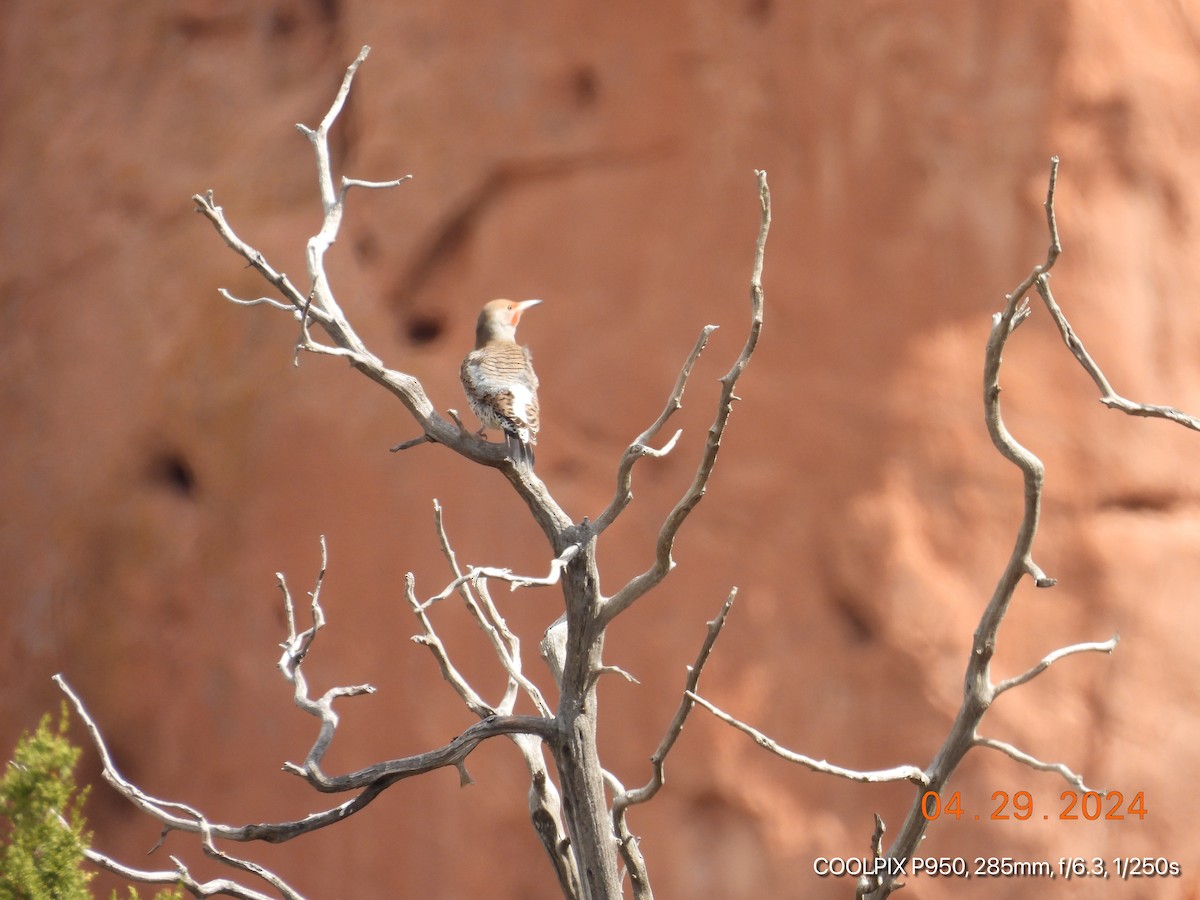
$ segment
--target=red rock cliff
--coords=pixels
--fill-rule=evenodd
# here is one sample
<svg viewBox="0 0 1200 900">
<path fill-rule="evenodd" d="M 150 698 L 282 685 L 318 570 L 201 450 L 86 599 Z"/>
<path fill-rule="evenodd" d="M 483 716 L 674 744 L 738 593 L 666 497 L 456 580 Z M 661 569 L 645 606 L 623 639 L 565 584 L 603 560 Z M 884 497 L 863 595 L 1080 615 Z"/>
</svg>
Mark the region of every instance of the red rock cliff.
<svg viewBox="0 0 1200 900">
<path fill-rule="evenodd" d="M 293 123 L 316 124 L 360 45 L 373 45 L 336 134 L 340 166 L 355 178 L 416 177 L 394 192 L 355 195 L 330 267 L 341 302 L 376 354 L 422 380 L 438 407 L 465 408 L 456 376 L 480 303 L 494 296 L 545 298 L 521 328 L 543 380 L 539 473 L 572 516 L 594 515 L 607 503 L 622 448 L 656 416 L 700 327 L 721 325 L 687 394 L 681 446 L 666 460 L 639 465 L 634 505 L 600 550 L 607 590 L 647 565 L 660 518 L 690 478 L 722 374 L 740 347 L 757 215 L 753 168 L 769 170 L 776 209 L 766 268 L 767 324 L 708 495 L 683 534 L 670 580 L 615 627 L 606 655 L 642 682 L 603 685 L 604 749 L 616 775 L 641 782 L 708 620 L 735 583 L 741 596 L 706 676 L 705 694 L 798 751 L 858 768 L 929 763 L 957 708 L 971 634 L 1011 548 L 1020 509 L 1020 478 L 992 449 L 981 421 L 981 361 L 992 312 L 1045 251 L 1042 201 L 1051 154 L 1063 157 L 1057 207 L 1066 250 L 1053 276 L 1057 297 L 1119 392 L 1200 411 L 1197 209 L 1200 198 L 1200 13 L 1190 4 L 805 2 L 542 4 L 361 3 L 356 0 L 81 4 L 9 0 L 0 49 L 0 384 L 1 748 L 59 702 L 49 676 L 62 670 L 98 716 L 126 774 L 157 795 L 193 802 L 225 822 L 301 816 L 324 804 L 278 766 L 302 758 L 315 732 L 273 667 L 283 627 L 274 571 L 307 590 L 328 536 L 327 629 L 306 665 L 315 688 L 371 681 L 378 695 L 347 701 L 328 767 L 338 771 L 439 745 L 471 722 L 419 646 L 401 594 L 406 570 L 429 595 L 445 582 L 430 510 L 435 496 L 463 561 L 543 572 L 548 551 L 501 479 L 429 446 L 388 454 L 415 431 L 396 402 L 333 359 L 292 359 L 295 323 L 265 308 L 233 308 L 215 290 L 255 297 L 265 289 L 192 210 L 190 195 L 212 187 L 238 231 L 294 276 L 320 215 L 309 148 Z M 1107 412 L 1040 307 L 1013 340 L 1002 375 L 1009 426 L 1048 466 L 1039 561 L 1060 583 L 1050 592 L 1023 587 L 1001 632 L 996 674 L 1013 675 L 1061 645 L 1122 635 L 1115 655 L 1070 658 L 995 704 L 984 732 L 1081 772 L 1098 789 L 1146 793 L 1145 821 L 1060 822 L 1062 780 L 981 749 L 954 778 L 969 816 L 932 826 L 922 852 L 961 857 L 1164 856 L 1184 863 L 1185 878 L 1106 885 L 1105 897 L 1195 897 L 1195 800 L 1200 684 L 1193 664 L 1200 568 L 1200 441 L 1182 428 Z M 848 881 L 814 876 L 814 857 L 865 854 L 874 811 L 898 829 L 913 789 L 843 784 L 787 765 L 700 713 L 674 751 L 666 791 L 632 817 L 660 897 L 849 897 Z M 518 757 L 499 741 L 471 757 L 472 788 L 447 771 L 399 786 L 345 826 L 256 855 L 314 898 L 552 898 L 555 884 L 529 826 Z M 140 865 L 156 828 L 99 789 L 89 807 L 98 847 Z M 488 691 L 503 684 L 467 617 L 448 605 L 439 621 L 458 662 Z M 559 610 L 552 588 L 501 598 L 528 651 Z M 995 791 L 1033 796 L 1031 821 L 989 821 Z M 995 879 L 975 896 L 1030 897 L 1026 879 Z M 961 882 L 914 882 L 912 897 L 957 897 Z M 1055 897 L 1095 896 L 1089 885 L 1057 883 Z M 165 852 L 196 853 L 172 837 Z"/>
</svg>

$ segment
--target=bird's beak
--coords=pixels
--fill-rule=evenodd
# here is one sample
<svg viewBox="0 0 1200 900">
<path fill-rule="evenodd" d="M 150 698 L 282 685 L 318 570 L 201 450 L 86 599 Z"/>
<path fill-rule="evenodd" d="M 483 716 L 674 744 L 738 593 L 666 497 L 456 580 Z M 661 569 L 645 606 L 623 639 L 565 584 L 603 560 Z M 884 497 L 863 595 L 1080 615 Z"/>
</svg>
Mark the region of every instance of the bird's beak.
<svg viewBox="0 0 1200 900">
<path fill-rule="evenodd" d="M 516 303 L 514 308 L 513 325 L 517 324 L 522 314 L 528 309 L 542 303 L 542 299 L 529 299 Z"/>
</svg>

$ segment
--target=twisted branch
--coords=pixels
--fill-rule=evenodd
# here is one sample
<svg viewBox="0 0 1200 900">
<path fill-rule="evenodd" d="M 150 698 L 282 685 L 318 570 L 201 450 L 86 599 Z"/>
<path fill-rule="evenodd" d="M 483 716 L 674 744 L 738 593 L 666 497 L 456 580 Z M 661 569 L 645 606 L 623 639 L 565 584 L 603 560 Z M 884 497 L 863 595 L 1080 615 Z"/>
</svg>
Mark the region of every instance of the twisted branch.
<svg viewBox="0 0 1200 900">
<path fill-rule="evenodd" d="M 1032 559 L 1032 547 L 1040 517 L 1044 467 L 1040 460 L 1016 441 L 1006 427 L 1001 412 L 999 374 L 1004 349 L 1011 334 L 1031 315 L 1027 294 L 1034 284 L 1052 268 L 1062 250 L 1053 206 L 1059 163 L 1057 158 L 1052 158 L 1045 208 L 1050 243 L 1044 262 L 1037 264 L 1012 293 L 1007 295 L 1004 310 L 994 316 L 985 353 L 983 387 L 985 420 L 990 438 L 998 451 L 1021 471 L 1024 487 L 1024 511 L 1012 552 L 976 630 L 964 680 L 962 704 L 948 735 L 927 771 L 925 789 L 915 797 L 900 831 L 886 857 L 901 861 L 912 857 L 929 824 L 923 807 L 925 791 L 941 792 L 966 752 L 977 743 L 977 728 L 995 696 L 995 688 L 990 679 L 990 663 L 996 648 L 997 633 L 1021 579 L 1028 574 L 1038 587 L 1050 587 L 1055 584 Z M 889 871 L 881 876 L 864 876 L 859 886 L 863 896 L 875 900 L 886 898 L 897 886 L 897 876 Z"/>
</svg>

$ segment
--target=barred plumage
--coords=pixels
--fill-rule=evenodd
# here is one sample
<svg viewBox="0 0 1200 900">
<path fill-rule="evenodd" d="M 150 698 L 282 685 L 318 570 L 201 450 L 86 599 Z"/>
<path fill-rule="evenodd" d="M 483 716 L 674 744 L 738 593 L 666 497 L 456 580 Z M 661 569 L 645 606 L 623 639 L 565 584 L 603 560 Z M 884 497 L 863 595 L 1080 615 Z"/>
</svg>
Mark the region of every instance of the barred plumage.
<svg viewBox="0 0 1200 900">
<path fill-rule="evenodd" d="M 538 382 L 528 349 L 515 342 L 516 327 L 523 312 L 542 301 L 530 300 L 518 302 L 501 299 L 492 301 L 484 306 L 477 323 L 475 348 L 463 361 L 460 374 L 469 405 L 484 426 L 502 430 L 511 456 L 518 464 L 532 467 L 534 460 L 533 448 L 539 427 Z"/>
</svg>

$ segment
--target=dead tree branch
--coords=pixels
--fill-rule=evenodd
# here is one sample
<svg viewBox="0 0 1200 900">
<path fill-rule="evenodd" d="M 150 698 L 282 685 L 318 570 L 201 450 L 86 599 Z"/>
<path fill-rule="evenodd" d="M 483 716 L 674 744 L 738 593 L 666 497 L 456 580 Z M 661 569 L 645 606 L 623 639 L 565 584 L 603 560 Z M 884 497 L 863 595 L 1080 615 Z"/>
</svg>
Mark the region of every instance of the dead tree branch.
<svg viewBox="0 0 1200 900">
<path fill-rule="evenodd" d="M 1035 285 L 1054 321 L 1065 344 L 1100 390 L 1100 403 L 1134 416 L 1165 418 L 1190 429 L 1200 431 L 1200 419 L 1169 406 L 1145 404 L 1126 399 L 1113 390 L 1108 380 L 1087 351 L 1056 302 L 1050 288 L 1048 271 L 1038 274 Z"/>
<path fill-rule="evenodd" d="M 671 451 L 683 433 L 680 429 L 658 451 L 650 447 L 650 443 L 659 433 L 671 416 L 682 407 L 682 400 L 691 372 L 708 342 L 710 336 L 717 326 L 709 325 L 703 328 L 697 341 L 684 363 L 675 385 L 661 414 L 625 451 L 618 466 L 616 494 L 610 504 L 597 518 L 593 527 L 597 534 L 603 532 L 624 510 L 633 499 L 632 486 L 633 467 L 640 458 L 648 457 L 661 458 Z"/>
<path fill-rule="evenodd" d="M 373 693 L 376 689 L 370 685 L 362 685 L 330 688 L 318 701 L 309 698 L 307 683 L 300 665 L 308 653 L 318 633 L 325 625 L 325 617 L 320 602 L 320 594 L 328 564 L 327 545 L 323 535 L 321 541 L 321 565 L 314 589 L 310 594 L 313 625 L 301 633 L 296 630 L 295 605 L 282 573 L 277 573 L 277 583 L 282 591 L 289 634 L 278 667 L 286 680 L 294 686 L 294 702 L 297 707 L 322 721 L 318 737 L 308 754 L 303 767 L 286 762 L 284 769 L 307 778 L 316 786 L 326 781 L 319 765 L 333 739 L 338 720 L 332 706 L 335 699 Z"/>
<path fill-rule="evenodd" d="M 441 505 L 434 501 L 435 523 L 442 551 L 454 576 L 452 587 L 458 591 L 472 616 L 484 632 L 508 677 L 506 692 L 500 703 L 494 706 L 485 702 L 454 665 L 427 612 L 431 601 L 421 602 L 415 596 L 412 573 L 406 577 L 405 596 L 422 626 L 422 633 L 412 639 L 430 649 L 444 677 L 469 709 L 482 719 L 512 713 L 520 689 L 531 700 L 539 715 L 551 723 L 554 714 L 537 687 L 523 672 L 519 638 L 510 630 L 492 600 L 486 586 L 486 577 L 501 577 L 512 580 L 508 573 L 497 570 L 491 576 L 483 569 L 462 570 L 446 533 Z M 580 896 L 580 884 L 576 863 L 570 852 L 562 817 L 561 797 L 548 771 L 540 740 L 534 735 L 513 733 L 509 735 L 521 753 L 531 777 L 528 799 L 531 822 L 550 859 L 565 899 L 574 900 Z M 470 780 L 464 765 L 459 771 L 464 784 Z M 552 578 L 562 568 L 552 568 Z M 531 583 L 543 583 L 534 578 Z"/>
<path fill-rule="evenodd" d="M 458 424 L 438 415 L 418 378 L 386 367 L 352 328 L 327 279 L 324 257 L 337 238 L 350 187 L 391 188 L 406 182 L 410 175 L 379 183 L 344 177 L 338 182 L 334 179 L 327 135 L 340 113 L 356 73 L 371 49 L 366 46 L 348 68 L 335 100 L 317 128 L 297 125 L 313 147 L 324 216 L 319 231 L 308 240 L 306 255 L 309 289 L 303 292 L 266 260 L 265 256 L 237 235 L 211 191 L 191 197 L 197 211 L 210 221 L 223 240 L 281 294 L 285 303 L 271 299 L 239 300 L 224 290 L 223 297 L 243 305 L 265 305 L 290 312 L 301 327 L 295 350 L 345 357 L 352 366 L 396 396 L 421 428 L 423 436 L 398 446 L 411 446 L 423 440 L 442 444 L 471 461 L 502 470 L 529 508 L 543 531 L 552 540 L 572 523 L 563 512 L 535 474 L 511 463 L 503 444 L 477 440 Z M 308 323 L 316 323 L 331 341 L 327 345 L 312 338 Z"/>
<path fill-rule="evenodd" d="M 183 863 L 175 857 L 170 857 L 176 868 L 172 870 L 145 870 L 126 866 L 106 855 L 89 848 L 84 851 L 86 858 L 95 865 L 129 881 L 147 884 L 180 885 L 193 896 L 199 898 L 222 896 L 234 897 L 243 900 L 275 900 L 275 895 L 265 894 L 228 879 L 213 879 L 203 882 L 198 882 Z M 304 900 L 304 896 L 291 888 L 276 875 L 260 867 L 253 867 L 260 870 L 259 874 L 272 885 L 284 900 Z M 234 857 L 221 853 L 209 844 L 216 857 L 228 865 L 233 865 Z M 254 866 L 243 860 L 236 860 L 245 865 Z"/>
<path fill-rule="evenodd" d="M 1099 652 L 1110 654 L 1114 651 L 1119 641 L 1119 637 L 1115 635 L 1108 640 L 1101 642 L 1085 642 L 1061 648 L 1048 654 L 1034 666 L 1021 674 L 1005 680 L 995 685 L 993 692 L 993 697 L 998 696 L 1008 690 L 1026 683 L 1044 671 L 1055 662 L 1064 657 L 1085 652 Z"/>
<path fill-rule="evenodd" d="M 1042 761 L 1006 742 L 982 737 L 977 735 L 973 741 L 973 745 L 994 749 L 1008 756 L 1014 760 L 1036 770 L 1056 773 L 1060 775 L 1073 787 L 1084 792 L 1089 790 L 1081 776 L 1075 773 L 1065 765 L 1061 763 L 1048 763 Z"/>
<path fill-rule="evenodd" d="M 1053 157 L 1045 206 L 1051 242 L 1046 257 L 1006 299 L 1005 309 L 995 316 L 985 355 L 984 378 L 985 417 L 990 435 L 998 451 L 1021 470 L 1025 488 L 1025 509 L 1014 550 L 976 631 L 965 678 L 963 703 L 947 738 L 928 771 L 928 790 L 941 791 L 964 754 L 973 746 L 988 746 L 1033 769 L 1058 773 L 1077 789 L 1083 786 L 1083 778 L 1061 763 L 1046 763 L 1006 742 L 978 736 L 979 722 L 997 696 L 1034 678 L 1060 658 L 1087 651 L 1112 653 L 1118 639 L 1067 646 L 1050 653 L 1028 671 L 995 685 L 990 680 L 990 662 L 995 652 L 998 630 L 1020 580 L 1028 574 L 1039 588 L 1054 585 L 1032 558 L 1032 546 L 1039 520 L 1044 468 L 1041 462 L 1010 435 L 1001 416 L 999 374 L 1004 347 L 1012 333 L 1031 313 L 1027 293 L 1036 287 L 1067 346 L 1102 391 L 1101 402 L 1134 415 L 1163 417 L 1199 431 L 1200 420 L 1174 409 L 1133 403 L 1115 394 L 1100 369 L 1089 356 L 1054 299 L 1049 288 L 1050 271 L 1062 249 L 1053 207 L 1059 160 Z M 923 798 L 916 798 L 895 842 L 886 855 L 895 861 L 910 858 L 929 825 L 922 808 Z M 863 896 L 876 900 L 886 897 L 897 887 L 896 876 L 888 874 L 867 885 Z"/>
<path fill-rule="evenodd" d="M 707 633 L 694 662 L 688 669 L 681 701 L 658 748 L 651 757 L 652 774 L 650 779 L 644 786 L 624 792 L 614 800 L 614 817 L 624 814 L 625 809 L 634 804 L 646 802 L 654 796 L 665 782 L 665 759 L 680 735 L 695 701 L 694 697 L 702 671 L 724 626 L 737 595 L 737 589 L 733 588 L 716 617 L 708 623 Z"/>
<path fill-rule="evenodd" d="M 1061 251 L 1054 206 L 1059 160 L 1052 159 L 1045 208 L 1050 241 L 1045 260 L 1037 265 L 1007 298 L 1003 311 L 995 315 L 985 352 L 983 390 L 985 420 L 991 441 L 1000 453 L 1021 471 L 1024 487 L 1024 509 L 1014 548 L 976 629 L 964 679 L 963 700 L 955 720 L 943 744 L 925 774 L 928 781 L 911 806 L 905 821 L 886 857 L 895 860 L 908 860 L 916 849 L 929 824 L 924 805 L 928 790 L 941 793 L 966 752 L 977 743 L 977 727 L 997 694 L 990 677 L 990 663 L 996 649 L 998 631 L 1021 579 L 1028 574 L 1038 587 L 1052 587 L 1054 583 L 1033 560 L 1032 549 L 1040 517 L 1044 467 L 1040 460 L 1016 441 L 1006 427 L 1001 412 L 999 374 L 1004 348 L 1013 331 L 1030 316 L 1027 293 L 1053 266 Z M 896 888 L 897 876 L 889 871 L 881 876 L 865 876 L 859 884 L 864 896 L 873 900 L 882 900 Z"/>
<path fill-rule="evenodd" d="M 798 764 L 813 771 L 860 783 L 881 783 L 901 781 L 909 781 L 924 789 L 928 785 L 927 776 L 917 766 L 903 765 L 881 770 L 853 770 L 801 754 L 783 747 L 762 732 L 728 714 L 704 698 L 688 691 L 688 697 L 728 724 L 751 737 L 757 744 L 772 753 L 790 762 Z"/>
<path fill-rule="evenodd" d="M 763 322 L 764 295 L 761 281 L 766 243 L 771 223 L 770 192 L 765 171 L 757 171 L 761 215 L 750 284 L 751 318 L 746 341 L 741 352 L 729 372 L 720 379 L 722 388 L 714 421 L 710 427 L 703 453 L 692 483 L 665 520 L 658 537 L 654 564 L 646 571 L 631 580 L 605 603 L 600 615 L 603 622 L 609 622 L 662 581 L 675 565 L 672 554 L 675 539 L 684 522 L 705 493 L 732 410 L 737 382 L 751 359 L 758 342 Z M 707 332 L 701 338 L 688 361 L 677 385 L 678 396 L 674 395 L 659 420 L 651 428 L 661 427 L 680 398 L 690 367 L 707 337 Z M 612 509 L 625 496 L 619 487 Z"/>
<path fill-rule="evenodd" d="M 735 587 L 729 594 L 717 616 L 709 622 L 705 639 L 693 664 L 689 666 L 682 699 L 658 747 L 650 759 L 652 770 L 650 780 L 642 787 L 629 790 L 622 789 L 616 792 L 612 804 L 613 825 L 630 878 L 635 900 L 651 900 L 652 896 L 646 871 L 646 865 L 636 839 L 630 830 L 626 818 L 626 812 L 629 806 L 650 801 L 665 784 L 665 760 L 678 739 L 695 702 L 693 698 L 703 668 L 726 621 L 738 593 Z"/>
<path fill-rule="evenodd" d="M 439 593 L 420 603 L 421 609 L 425 609 L 461 590 L 466 583 L 477 583 L 482 579 L 496 579 L 509 582 L 511 590 L 531 586 L 549 586 L 559 583 L 563 571 L 580 550 L 580 544 L 572 544 L 563 550 L 555 559 L 551 560 L 549 573 L 546 577 L 514 575 L 511 570 L 492 567 L 472 567 L 465 572 L 461 572 Z"/>
<path fill-rule="evenodd" d="M 326 793 L 358 791 L 354 798 L 330 809 L 294 821 L 238 826 L 213 824 L 196 809 L 185 804 L 158 799 L 142 791 L 120 774 L 98 727 L 81 700 L 60 675 L 54 678 L 85 724 L 100 757 L 104 779 L 137 808 L 159 821 L 165 830 L 176 830 L 229 841 L 259 840 L 274 843 L 283 842 L 341 820 L 365 807 L 381 792 L 398 781 L 446 766 L 454 766 L 464 773 L 466 757 L 483 741 L 499 735 L 524 735 L 553 743 L 557 736 L 553 720 L 538 716 L 518 716 L 487 711 L 481 722 L 467 729 L 447 745 L 429 752 L 382 762 L 342 776 L 327 776 L 318 766 L 332 740 L 338 720 L 332 706 L 337 698 L 374 692 L 369 685 L 330 688 L 318 701 L 310 699 L 301 666 L 326 618 L 320 604 L 320 591 L 327 564 L 325 545 L 322 541 L 322 567 L 311 597 L 313 626 L 302 632 L 297 631 L 293 600 L 282 576 L 278 579 L 284 595 L 289 634 L 279 668 L 294 689 L 295 705 L 321 719 L 321 729 L 302 766 L 286 763 L 283 769 L 303 777 L 314 789 Z"/>
</svg>

